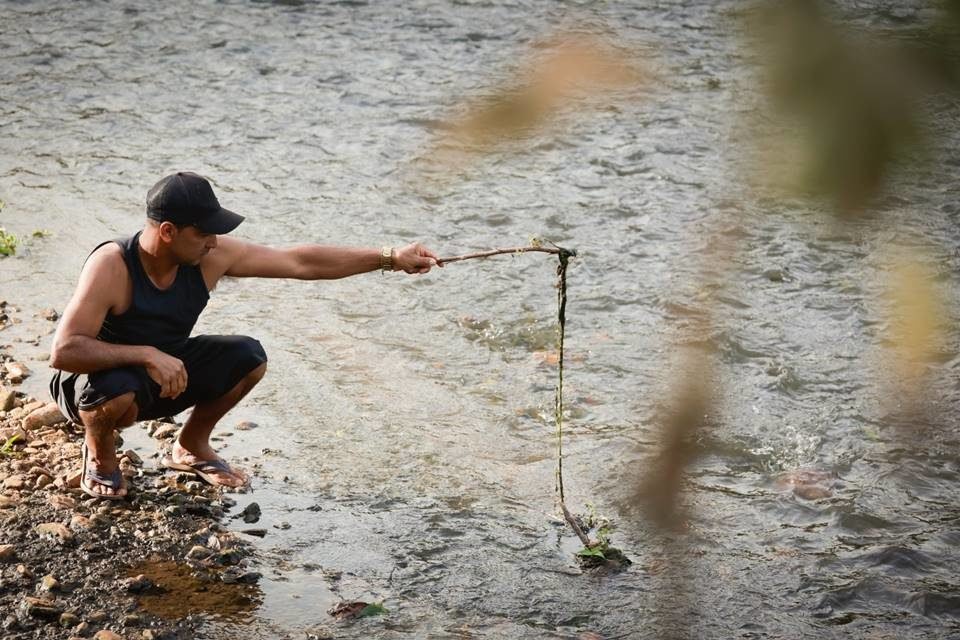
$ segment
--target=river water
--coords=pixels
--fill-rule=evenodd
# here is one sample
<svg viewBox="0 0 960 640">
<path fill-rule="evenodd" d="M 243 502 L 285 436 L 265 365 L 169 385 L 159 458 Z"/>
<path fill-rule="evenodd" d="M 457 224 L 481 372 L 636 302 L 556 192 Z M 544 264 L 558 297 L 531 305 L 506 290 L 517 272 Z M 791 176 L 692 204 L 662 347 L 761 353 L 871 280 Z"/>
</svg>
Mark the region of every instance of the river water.
<svg viewBox="0 0 960 640">
<path fill-rule="evenodd" d="M 252 420 L 260 427 L 223 438 L 224 455 L 261 465 L 252 491 L 237 502 L 259 502 L 269 534 L 258 543 L 264 601 L 247 618 L 210 621 L 209 638 L 299 638 L 322 627 L 342 638 L 610 638 L 959 638 L 960 448 L 957 340 L 950 335 L 931 380 L 929 410 L 904 421 L 883 384 L 882 248 L 901 237 L 921 238 L 951 305 L 957 295 L 957 182 L 928 168 L 908 173 L 868 218 L 840 224 L 805 203 L 756 198 L 742 185 L 743 118 L 761 103 L 733 18 L 738 2 L 334 2 L 2 2 L 0 9 L 0 225 L 24 239 L 16 257 L 0 260 L 0 296 L 19 305 L 25 319 L 50 306 L 62 311 L 87 252 L 103 239 L 134 232 L 142 223 L 144 193 L 157 178 L 178 169 L 209 175 L 224 206 L 248 216 L 237 236 L 280 246 L 303 242 L 370 245 L 421 240 L 444 255 L 523 243 L 538 235 L 581 252 L 570 265 L 567 325 L 565 487 L 571 509 L 606 516 L 617 526 L 612 539 L 635 563 L 622 574 L 582 574 L 572 556 L 580 544 L 557 516 L 554 488 L 555 260 L 538 254 L 453 264 L 420 278 L 375 273 L 335 282 L 223 281 L 197 331 L 255 335 L 271 357 L 268 377 L 223 423 Z M 659 81 L 648 91 L 617 97 L 513 148 L 487 154 L 444 183 L 426 185 L 410 177 L 414 161 L 462 100 L 503 81 L 538 39 L 566 25 L 602 23 L 624 42 L 647 51 Z M 663 535 L 628 507 L 639 475 L 656 452 L 656 416 L 675 372 L 677 347 L 699 306 L 717 242 L 733 245 L 711 333 L 696 339 L 716 353 L 717 402 L 685 485 L 688 519 L 683 533 Z M 911 3 L 849 2 L 848 20 L 893 29 L 926 19 Z M 29 319 L 6 333 L 36 372 L 25 388 L 42 394 L 49 335 Z M 338 625 L 325 612 L 340 599 L 384 602 L 388 615 Z M 956 113 L 939 115 L 937 143 L 949 169 L 960 165 Z M 130 439 L 149 454 L 148 438 L 133 433 Z"/>
</svg>

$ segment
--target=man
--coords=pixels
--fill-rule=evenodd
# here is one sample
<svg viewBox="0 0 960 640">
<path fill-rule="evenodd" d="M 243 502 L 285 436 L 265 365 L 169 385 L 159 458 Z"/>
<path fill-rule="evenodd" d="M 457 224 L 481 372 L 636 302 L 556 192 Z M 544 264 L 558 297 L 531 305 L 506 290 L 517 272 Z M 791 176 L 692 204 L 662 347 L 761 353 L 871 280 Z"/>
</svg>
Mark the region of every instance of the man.
<svg viewBox="0 0 960 640">
<path fill-rule="evenodd" d="M 81 488 L 88 494 L 108 499 L 122 499 L 128 491 L 117 465 L 113 431 L 141 420 L 170 416 L 193 407 L 169 455 L 162 462 L 168 467 L 192 472 L 212 484 L 238 487 L 248 481 L 245 475 L 219 458 L 208 441 L 215 424 L 256 385 L 265 373 L 267 357 L 260 343 L 246 336 L 189 336 L 217 281 L 224 276 L 290 278 L 309 280 L 339 278 L 381 269 L 417 274 L 429 272 L 438 262 L 435 254 L 415 242 L 397 250 L 313 245 L 276 249 L 223 236 L 237 227 L 245 218 L 221 207 L 208 181 L 195 173 L 181 172 L 163 178 L 147 192 L 147 225 L 133 237 L 103 243 L 94 249 L 83 267 L 75 293 L 65 309 L 53 342 L 51 364 L 57 371 L 49 388 L 64 414 L 85 427 Z"/>
</svg>

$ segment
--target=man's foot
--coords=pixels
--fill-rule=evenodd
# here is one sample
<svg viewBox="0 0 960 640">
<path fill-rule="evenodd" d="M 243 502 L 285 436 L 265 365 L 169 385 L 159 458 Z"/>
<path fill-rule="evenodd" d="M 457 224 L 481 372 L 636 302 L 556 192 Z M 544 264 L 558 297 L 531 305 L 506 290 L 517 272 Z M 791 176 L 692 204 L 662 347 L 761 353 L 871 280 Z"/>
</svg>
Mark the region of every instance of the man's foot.
<svg viewBox="0 0 960 640">
<path fill-rule="evenodd" d="M 113 460 L 105 460 L 109 456 L 95 457 L 85 443 L 82 447 L 83 462 L 80 483 L 80 489 L 90 496 L 113 500 L 120 500 L 127 496 L 126 482 L 119 470 L 115 454 L 111 449 L 110 456 Z M 108 470 L 111 466 L 113 470 Z"/>
<path fill-rule="evenodd" d="M 170 455 L 163 460 L 163 464 L 169 468 L 193 473 L 210 484 L 235 488 L 244 486 L 249 480 L 248 476 L 237 469 L 231 467 L 208 446 L 206 451 L 192 452 L 183 447 L 180 443 L 176 442 L 173 446 Z"/>
</svg>

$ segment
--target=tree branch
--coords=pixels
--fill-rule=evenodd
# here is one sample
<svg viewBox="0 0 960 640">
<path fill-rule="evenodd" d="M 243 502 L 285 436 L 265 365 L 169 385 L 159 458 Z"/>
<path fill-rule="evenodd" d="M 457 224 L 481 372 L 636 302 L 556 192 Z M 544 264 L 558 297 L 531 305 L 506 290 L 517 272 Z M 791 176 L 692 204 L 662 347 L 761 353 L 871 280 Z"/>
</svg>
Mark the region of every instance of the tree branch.
<svg viewBox="0 0 960 640">
<path fill-rule="evenodd" d="M 532 246 L 525 247 L 505 248 L 496 249 L 439 259 L 437 264 L 443 264 L 477 258 L 484 258 L 496 255 L 505 254 L 516 254 L 530 252 L 542 252 L 552 254 L 560 254 L 564 249 L 554 247 Z"/>
</svg>

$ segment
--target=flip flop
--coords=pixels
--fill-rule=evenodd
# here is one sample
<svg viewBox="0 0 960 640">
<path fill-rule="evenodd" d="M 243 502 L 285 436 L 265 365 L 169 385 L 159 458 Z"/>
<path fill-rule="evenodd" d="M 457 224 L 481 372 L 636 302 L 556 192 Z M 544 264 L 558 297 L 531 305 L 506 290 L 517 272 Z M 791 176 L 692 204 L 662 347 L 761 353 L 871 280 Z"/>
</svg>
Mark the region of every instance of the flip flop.
<svg viewBox="0 0 960 640">
<path fill-rule="evenodd" d="M 194 474 L 209 484 L 216 486 L 230 486 L 218 481 L 212 472 L 219 471 L 235 476 L 235 472 L 228 466 L 226 462 L 220 459 L 208 460 L 202 460 L 195 463 L 179 463 L 175 461 L 169 456 L 165 456 L 161 461 L 161 465 L 169 469 L 186 472 Z"/>
<path fill-rule="evenodd" d="M 88 466 L 89 452 L 85 443 L 81 446 L 83 458 L 82 469 L 82 474 L 80 480 L 80 488 L 84 493 L 93 497 L 107 500 L 116 501 L 125 499 L 126 495 L 108 494 L 100 493 L 93 490 L 91 485 L 91 481 L 106 487 L 117 490 L 123 487 L 123 478 L 121 472 L 118 468 L 108 475 L 103 475 Z"/>
</svg>

